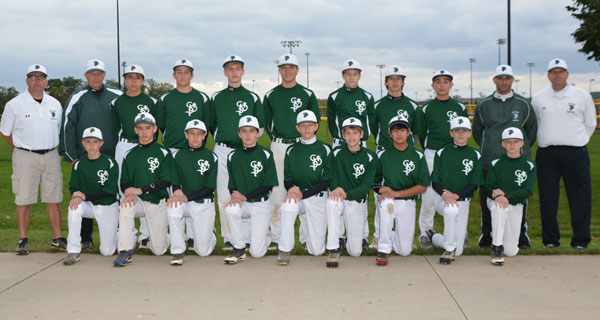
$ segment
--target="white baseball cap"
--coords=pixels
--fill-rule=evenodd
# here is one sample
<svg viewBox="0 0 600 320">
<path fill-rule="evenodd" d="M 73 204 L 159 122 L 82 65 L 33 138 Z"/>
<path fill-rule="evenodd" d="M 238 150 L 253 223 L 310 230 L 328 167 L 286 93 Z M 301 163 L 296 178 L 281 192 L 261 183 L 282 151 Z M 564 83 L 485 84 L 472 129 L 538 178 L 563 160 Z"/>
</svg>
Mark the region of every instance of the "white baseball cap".
<svg viewBox="0 0 600 320">
<path fill-rule="evenodd" d="M 511 66 L 507 65 L 500 65 L 496 67 L 494 75 L 494 79 L 496 77 L 503 76 L 507 76 L 514 77 L 513 71 Z"/>
<path fill-rule="evenodd" d="M 47 72 L 45 67 L 43 65 L 39 64 L 35 64 L 33 65 L 32 65 L 27 68 L 27 73 L 25 74 L 29 75 L 29 74 L 34 72 L 38 72 L 42 73 L 47 76 Z"/>
<path fill-rule="evenodd" d="M 350 69 L 356 69 L 360 71 L 362 71 L 360 64 L 357 60 L 351 59 L 345 61 L 342 67 L 342 73 L 347 70 Z"/>
<path fill-rule="evenodd" d="M 151 124 L 156 125 L 156 121 L 154 117 L 149 113 L 148 113 L 142 112 L 144 113 L 140 113 L 135 117 L 134 124 Z"/>
<path fill-rule="evenodd" d="M 387 79 L 388 76 L 401 76 L 405 78 L 406 76 L 402 68 L 397 65 L 390 65 L 386 70 L 384 75 Z"/>
<path fill-rule="evenodd" d="M 552 59 L 548 64 L 547 70 L 548 72 L 553 69 L 556 68 L 561 68 L 565 70 L 565 71 L 569 71 L 568 70 L 567 64 L 565 60 L 558 58 L 554 58 L 556 59 Z"/>
<path fill-rule="evenodd" d="M 104 62 L 98 59 L 91 59 L 93 60 L 89 60 L 86 65 L 86 73 L 88 73 L 94 71 L 100 71 L 105 72 L 105 67 Z"/>
<path fill-rule="evenodd" d="M 174 69 L 179 66 L 184 66 L 189 67 L 193 72 L 194 68 L 192 63 L 189 59 L 183 58 L 182 59 L 176 60 L 173 66 L 173 70 Z"/>
<path fill-rule="evenodd" d="M 223 67 L 224 67 L 229 63 L 233 62 L 237 62 L 242 64 L 242 66 L 244 65 L 244 61 L 243 60 L 240 56 L 235 55 L 231 55 L 224 59 Z"/>
<path fill-rule="evenodd" d="M 405 126 L 408 129 L 410 129 L 410 125 L 408 121 L 408 119 L 403 116 L 398 115 L 398 116 L 393 117 L 389 122 L 389 123 L 388 127 L 390 128 L 395 125 L 398 124 Z"/>
<path fill-rule="evenodd" d="M 296 123 L 299 124 L 303 122 L 310 122 L 317 123 L 319 122 L 314 112 L 310 110 L 305 110 L 297 114 Z"/>
<path fill-rule="evenodd" d="M 286 65 L 299 66 L 298 59 L 294 54 L 285 54 L 281 56 L 278 61 L 278 67 Z"/>
<path fill-rule="evenodd" d="M 349 126 L 353 126 L 358 127 L 362 129 L 362 123 L 360 119 L 354 117 L 350 117 L 343 121 L 342 125 L 342 129 Z"/>
<path fill-rule="evenodd" d="M 248 115 L 249 116 L 242 116 L 244 117 L 240 118 L 238 128 L 245 127 L 253 127 L 259 130 L 260 130 L 258 119 L 256 117 Z"/>
<path fill-rule="evenodd" d="M 434 79 L 440 76 L 445 76 L 449 77 L 451 81 L 453 80 L 453 76 L 451 73 L 444 69 L 440 69 L 436 71 L 435 71 L 432 77 L 432 81 L 436 80 Z"/>
<path fill-rule="evenodd" d="M 196 119 L 188 121 L 184 130 L 185 131 L 189 130 L 190 129 L 197 129 L 207 132 L 207 130 L 204 122 L 200 120 Z"/>
<path fill-rule="evenodd" d="M 504 129 L 502 133 L 502 140 L 509 139 L 517 139 L 524 140 L 523 135 L 521 130 L 515 127 L 511 127 Z"/>
<path fill-rule="evenodd" d="M 83 132 L 82 139 L 89 138 L 96 138 L 100 140 L 103 140 L 103 136 L 101 131 L 99 128 L 93 127 L 88 127 L 90 128 L 86 128 Z"/>
<path fill-rule="evenodd" d="M 467 117 L 461 116 L 460 116 L 451 120 L 450 124 L 450 128 L 451 130 L 460 129 L 466 129 L 471 130 L 471 125 L 470 121 Z"/>
<path fill-rule="evenodd" d="M 125 72 L 123 73 L 123 77 L 124 76 L 131 73 L 136 73 L 142 75 L 145 79 L 145 75 L 144 70 L 141 66 L 133 64 L 134 65 L 127 66 Z"/>
</svg>

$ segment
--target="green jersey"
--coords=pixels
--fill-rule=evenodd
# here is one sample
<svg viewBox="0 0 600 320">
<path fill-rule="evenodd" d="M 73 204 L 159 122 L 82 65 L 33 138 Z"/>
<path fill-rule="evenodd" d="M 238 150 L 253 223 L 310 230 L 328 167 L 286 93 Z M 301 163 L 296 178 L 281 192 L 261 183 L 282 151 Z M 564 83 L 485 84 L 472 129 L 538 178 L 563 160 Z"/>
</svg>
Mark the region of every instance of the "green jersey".
<svg viewBox="0 0 600 320">
<path fill-rule="evenodd" d="M 314 138 L 314 142 L 310 142 L 306 143 L 302 141 L 296 143 L 288 147 L 284 159 L 284 181 L 290 181 L 299 188 L 303 192 L 313 187 L 323 180 L 330 181 L 331 177 L 330 167 L 332 154 L 330 146 Z"/>
<path fill-rule="evenodd" d="M 134 122 L 135 118 L 138 114 L 143 112 L 153 114 L 151 115 L 156 116 L 156 99 L 153 98 L 144 93 L 142 93 L 134 97 L 131 97 L 125 94 L 122 95 L 117 98 L 112 100 L 110 104 L 111 108 L 114 129 L 119 139 L 126 139 L 133 143 L 138 143 L 138 138 L 134 130 Z"/>
<path fill-rule="evenodd" d="M 415 129 L 416 133 L 419 137 L 422 143 L 423 148 L 437 150 L 453 142 L 453 140 L 449 133 L 450 129 L 450 121 L 459 116 L 468 117 L 468 111 L 465 105 L 458 101 L 451 98 L 447 100 L 438 100 L 437 98 L 430 101 L 420 109 L 417 116 L 419 117 L 418 125 Z"/>
<path fill-rule="evenodd" d="M 458 193 L 472 184 L 477 185 L 483 185 L 483 179 L 481 165 L 481 154 L 476 150 L 469 146 L 460 147 L 453 144 L 438 150 L 435 155 L 434 160 L 434 166 L 431 178 L 432 183 L 437 183 L 441 184 L 443 188 L 448 190 L 453 193 Z M 465 195 L 465 199 L 473 196 L 472 192 L 471 194 Z"/>
<path fill-rule="evenodd" d="M 140 188 L 147 186 L 153 186 L 158 180 L 171 181 L 172 158 L 170 151 L 162 147 L 155 141 L 149 144 L 145 145 L 138 144 L 126 153 L 123 160 L 123 166 L 121 174 L 121 185 L 130 185 L 131 187 Z M 142 194 L 140 198 L 145 201 L 157 203 L 162 199 L 166 199 L 168 195 L 166 188 L 155 192 Z"/>
<path fill-rule="evenodd" d="M 318 117 L 320 113 L 317 99 L 313 91 L 306 88 L 299 84 L 291 88 L 285 88 L 281 84 L 266 93 L 263 100 L 265 115 L 265 121 L 266 127 L 271 138 L 284 138 L 288 139 L 301 137 L 299 133 L 296 129 L 296 118 L 298 113 L 304 110 L 312 110 Z"/>
<path fill-rule="evenodd" d="M 361 120 L 364 133 L 363 140 L 366 141 L 369 137 L 371 133 L 370 127 L 374 117 L 374 100 L 372 94 L 359 87 L 354 88 L 342 87 L 331 93 L 328 98 L 327 105 L 327 109 L 328 125 L 331 135 L 335 138 L 342 140 L 341 131 L 341 127 L 344 120 L 351 117 L 355 117 Z"/>
<path fill-rule="evenodd" d="M 229 180 L 228 189 L 235 190 L 245 195 L 263 186 L 277 186 L 278 182 L 276 170 L 272 152 L 257 144 L 254 148 L 239 148 L 231 152 L 228 156 L 227 166 L 229 174 Z M 251 199 L 247 200 L 251 202 L 254 200 L 269 197 L 269 191 L 259 195 Z"/>
<path fill-rule="evenodd" d="M 375 182 L 379 182 L 382 187 L 386 186 L 395 191 L 405 190 L 418 185 L 427 187 L 430 183 L 430 177 L 426 161 L 424 154 L 413 147 L 409 145 L 406 149 L 402 151 L 397 149 L 393 146 L 377 153 L 380 161 L 375 179 Z M 418 195 L 404 198 L 395 198 L 400 200 L 414 199 L 418 199 Z"/>
<path fill-rule="evenodd" d="M 184 133 L 186 124 L 191 120 L 201 120 L 208 125 L 210 104 L 208 96 L 202 92 L 193 88 L 189 93 L 182 93 L 175 88 L 160 98 L 157 104 L 157 125 L 163 133 L 162 140 L 164 146 L 168 148 L 185 148 L 188 144 Z"/>
<path fill-rule="evenodd" d="M 524 156 L 514 159 L 504 155 L 499 158 L 491 161 L 488 173 L 486 177 L 485 188 L 487 194 L 490 199 L 494 189 L 501 189 L 504 193 L 510 204 L 514 205 L 520 203 L 525 204 L 534 191 L 536 179 L 536 167 L 534 161 Z"/>
<path fill-rule="evenodd" d="M 333 158 L 331 170 L 332 172 L 332 178 L 330 190 L 340 187 L 346 192 L 346 200 L 355 201 L 362 201 L 367 199 L 370 190 L 373 186 L 375 177 L 379 163 L 377 156 L 374 152 L 363 147 L 358 152 L 351 152 L 345 144 L 333 150 Z"/>
<path fill-rule="evenodd" d="M 404 116 L 408 121 L 412 132 L 418 125 L 418 120 L 417 115 L 418 105 L 411 99 L 403 95 L 399 97 L 394 97 L 387 95 L 375 103 L 374 107 L 375 113 L 372 129 L 378 149 L 379 150 L 393 148 L 393 142 L 389 134 L 389 123 L 392 118 L 398 116 Z M 414 138 L 411 131 L 411 134 L 408 139 L 409 145 L 414 145 Z"/>
<path fill-rule="evenodd" d="M 87 155 L 83 156 L 74 163 L 69 184 L 69 189 L 71 193 L 79 191 L 86 195 L 86 200 L 90 201 L 95 205 L 109 205 L 117 202 L 118 186 L 118 181 L 119 171 L 117 163 L 112 156 L 101 154 L 99 158 L 92 160 L 88 159 Z"/>
<path fill-rule="evenodd" d="M 205 147 L 195 149 L 188 147 L 175 152 L 173 156 L 172 183 L 173 186 L 180 186 L 184 195 L 189 196 L 205 188 L 216 189 L 218 159 L 216 155 Z M 194 199 L 197 202 L 201 202 L 205 199 L 214 199 L 214 191 L 209 197 Z"/>
<path fill-rule="evenodd" d="M 223 143 L 232 148 L 237 148 L 242 146 L 242 142 L 238 135 L 238 126 L 240 118 L 246 115 L 253 115 L 258 119 L 260 128 L 264 127 L 264 111 L 263 106 L 258 95 L 248 90 L 242 86 L 235 88 L 229 87 L 215 93 L 212 97 L 210 108 L 210 120 L 208 125 L 213 135 L 215 142 Z"/>
</svg>

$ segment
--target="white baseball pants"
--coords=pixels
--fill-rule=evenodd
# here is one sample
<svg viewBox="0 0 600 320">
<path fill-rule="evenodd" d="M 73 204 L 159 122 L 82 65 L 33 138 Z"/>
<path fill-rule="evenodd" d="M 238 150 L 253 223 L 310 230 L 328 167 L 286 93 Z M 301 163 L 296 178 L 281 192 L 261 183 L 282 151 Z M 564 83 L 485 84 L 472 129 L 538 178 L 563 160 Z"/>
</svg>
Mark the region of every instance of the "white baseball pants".
<svg viewBox="0 0 600 320">
<path fill-rule="evenodd" d="M 378 252 L 391 253 L 392 249 L 399 255 L 404 256 L 410 255 L 413 247 L 413 241 L 415 230 L 416 204 L 416 200 L 398 200 L 386 199 L 377 205 L 380 210 L 379 222 L 380 230 L 380 235 L 377 248 Z M 395 222 L 395 233 L 393 230 Z"/>
<path fill-rule="evenodd" d="M 279 249 L 285 252 L 289 252 L 294 249 L 295 239 L 295 222 L 297 215 L 304 216 L 306 230 L 306 244 L 309 254 L 317 256 L 322 255 L 325 251 L 325 238 L 327 227 L 327 214 L 326 210 L 327 200 L 327 192 L 323 195 L 317 195 L 301 200 L 297 204 L 292 200 L 283 203 L 281 207 L 281 236 L 279 244 Z"/>
<path fill-rule="evenodd" d="M 242 206 L 236 205 L 230 206 L 226 206 L 226 216 L 229 224 L 231 240 L 232 245 L 237 249 L 245 248 L 246 238 L 243 228 L 243 218 L 249 218 L 251 227 L 250 238 L 250 247 L 249 251 L 252 257 L 257 258 L 264 256 L 271 242 L 271 240 L 268 234 L 269 225 L 271 221 L 272 211 L 272 207 L 270 199 L 262 202 L 243 202 Z"/>
<path fill-rule="evenodd" d="M 419 226 L 421 235 L 426 235 L 426 230 L 433 229 L 435 212 L 434 204 L 436 193 L 430 183 L 425 192 L 421 196 L 422 201 L 419 216 Z M 434 158 L 436 150 L 428 149 L 427 148 L 423 151 L 425 156 L 430 176 L 432 174 Z"/>
<path fill-rule="evenodd" d="M 67 253 L 81 253 L 81 235 L 80 237 L 82 217 L 96 219 L 98 225 L 100 240 L 100 244 L 99 249 L 101 254 L 105 256 L 109 256 L 113 254 L 117 247 L 117 230 L 119 218 L 119 207 L 118 202 L 108 205 L 94 205 L 89 201 L 82 201 L 76 210 L 68 209 L 68 225 L 69 231 L 67 241 Z"/>
<path fill-rule="evenodd" d="M 137 200 L 136 204 L 132 207 L 120 207 L 119 225 L 118 246 L 118 251 L 127 250 L 133 250 L 135 243 L 135 236 L 133 232 L 134 217 L 147 217 L 149 236 L 149 246 L 151 251 L 156 255 L 161 255 L 165 253 L 169 246 L 169 241 L 167 231 L 168 224 L 166 203 L 164 199 L 157 204 L 145 201 L 136 196 Z"/>
<path fill-rule="evenodd" d="M 487 203 L 491 212 L 492 224 L 492 244 L 495 246 L 503 245 L 504 249 L 504 254 L 507 256 L 515 256 L 519 250 L 518 246 L 521 226 L 521 221 L 523 213 L 523 204 L 511 205 L 509 204 L 507 208 L 501 208 L 495 204 L 495 201 L 488 198 Z"/>
<path fill-rule="evenodd" d="M 171 254 L 179 254 L 184 252 L 186 248 L 184 233 L 184 221 L 190 221 L 191 229 L 194 235 L 194 250 L 198 256 L 209 256 L 213 251 L 216 244 L 216 236 L 214 232 L 215 213 L 215 209 L 213 201 L 205 200 L 205 203 L 200 203 L 193 201 L 178 204 L 176 207 L 167 207 L 167 214 L 170 232 L 169 231 L 171 246 Z"/>
<path fill-rule="evenodd" d="M 443 235 L 435 233 L 432 240 L 434 246 L 449 251 L 455 250 L 455 256 L 459 256 L 462 255 L 468 220 L 469 208 L 470 200 L 458 201 L 458 207 L 454 205 L 445 208 L 445 202 L 440 196 L 436 194 L 435 206 L 435 210 L 444 217 L 444 231 Z"/>
<path fill-rule="evenodd" d="M 347 236 L 346 250 L 352 256 L 359 256 L 362 252 L 362 244 L 364 225 L 367 213 L 367 201 L 359 202 L 346 200 L 338 201 L 327 199 L 327 213 L 328 227 L 327 244 L 326 248 L 329 250 L 337 250 L 339 247 L 339 241 L 341 226 L 344 222 Z M 342 215 L 344 219 L 342 222 Z"/>
</svg>

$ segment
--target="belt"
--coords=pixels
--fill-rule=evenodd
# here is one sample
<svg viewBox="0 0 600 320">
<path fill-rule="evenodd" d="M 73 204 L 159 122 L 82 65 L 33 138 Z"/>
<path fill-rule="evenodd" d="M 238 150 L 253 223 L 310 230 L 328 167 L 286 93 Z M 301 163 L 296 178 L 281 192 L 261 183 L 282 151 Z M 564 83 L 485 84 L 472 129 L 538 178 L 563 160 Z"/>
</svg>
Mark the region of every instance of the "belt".
<svg viewBox="0 0 600 320">
<path fill-rule="evenodd" d="M 274 137 L 272 141 L 277 143 L 290 144 L 295 143 L 299 141 L 299 138 L 282 138 Z"/>
<path fill-rule="evenodd" d="M 269 196 L 263 196 L 265 197 L 255 198 L 247 200 L 247 202 L 252 203 L 267 201 L 269 198 Z"/>
<path fill-rule="evenodd" d="M 134 139 L 120 138 L 119 141 L 122 142 L 130 143 L 135 144 L 139 143 L 139 140 L 138 139 Z"/>
<path fill-rule="evenodd" d="M 208 204 L 213 203 L 213 199 L 211 198 L 204 198 L 202 199 L 197 199 L 193 201 L 200 204 Z"/>
<path fill-rule="evenodd" d="M 226 143 L 220 142 L 219 142 L 214 143 L 218 146 L 226 147 L 232 149 L 234 149 L 237 148 Z"/>
<path fill-rule="evenodd" d="M 18 147 L 16 147 L 16 148 L 21 150 L 38 154 L 43 155 L 52 151 L 56 149 L 54 148 L 48 149 L 36 150 L 32 150 L 24 148 Z"/>
</svg>

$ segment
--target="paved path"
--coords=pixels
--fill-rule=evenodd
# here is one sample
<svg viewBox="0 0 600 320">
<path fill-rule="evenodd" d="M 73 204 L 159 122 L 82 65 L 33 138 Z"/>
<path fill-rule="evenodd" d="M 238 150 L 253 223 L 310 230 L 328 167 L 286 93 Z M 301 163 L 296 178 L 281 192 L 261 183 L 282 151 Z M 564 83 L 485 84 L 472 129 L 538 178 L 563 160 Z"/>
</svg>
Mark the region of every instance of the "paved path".
<svg viewBox="0 0 600 320">
<path fill-rule="evenodd" d="M 182 267 L 169 266 L 170 256 L 159 257 L 136 255 L 133 262 L 124 268 L 114 268 L 111 263 L 114 258 L 91 254 L 83 255 L 81 261 L 70 267 L 62 265 L 63 253 L 34 253 L 22 258 L 11 253 L 0 253 L 0 319 L 277 319 L 568 319 L 593 319 L 598 317 L 598 300 L 600 296 L 600 256 L 520 256 L 508 259 L 503 267 L 492 266 L 487 256 L 460 256 L 451 266 L 439 265 L 437 256 L 413 256 L 406 258 L 392 256 L 388 267 L 375 267 L 374 257 L 351 258 L 343 255 L 339 269 L 325 269 L 325 257 L 293 256 L 289 267 L 278 267 L 273 256 L 247 260 L 235 266 L 224 266 L 222 256 L 203 258 L 188 255 Z"/>
</svg>

